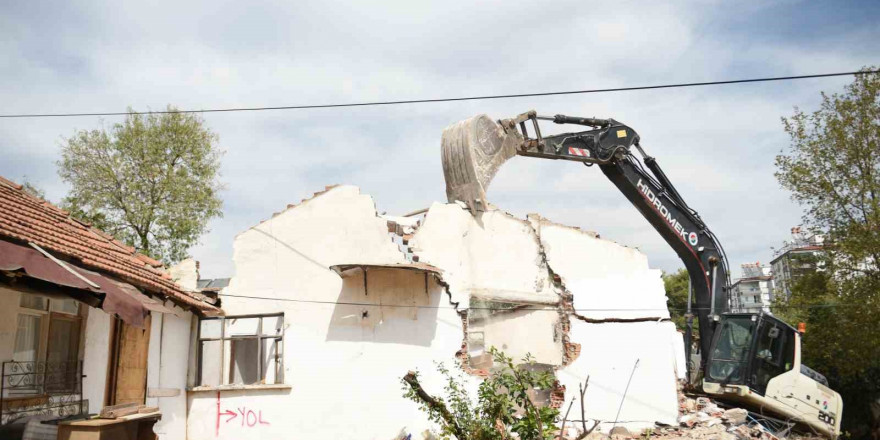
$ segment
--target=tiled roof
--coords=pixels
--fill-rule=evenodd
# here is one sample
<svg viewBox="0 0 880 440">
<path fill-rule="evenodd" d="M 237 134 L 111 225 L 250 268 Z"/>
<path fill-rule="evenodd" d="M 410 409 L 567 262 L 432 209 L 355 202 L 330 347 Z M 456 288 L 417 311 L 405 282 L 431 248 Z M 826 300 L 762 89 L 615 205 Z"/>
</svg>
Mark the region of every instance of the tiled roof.
<svg viewBox="0 0 880 440">
<path fill-rule="evenodd" d="M 34 197 L 22 190 L 22 186 L 0 176 L 0 238 L 4 238 L 33 243 L 59 256 L 72 258 L 85 267 L 111 274 L 142 289 L 162 295 L 182 306 L 187 306 L 209 314 L 219 313 L 219 309 L 196 299 L 175 284 L 161 262 L 135 252 L 133 248 L 122 243 L 105 233 L 73 218 L 65 211 L 44 200 Z"/>
</svg>

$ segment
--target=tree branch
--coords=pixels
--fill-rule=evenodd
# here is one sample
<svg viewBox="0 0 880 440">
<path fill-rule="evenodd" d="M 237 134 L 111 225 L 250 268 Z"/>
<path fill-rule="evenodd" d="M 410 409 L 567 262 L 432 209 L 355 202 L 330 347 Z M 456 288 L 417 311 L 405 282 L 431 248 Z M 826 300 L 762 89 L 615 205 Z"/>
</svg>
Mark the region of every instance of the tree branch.
<svg viewBox="0 0 880 440">
<path fill-rule="evenodd" d="M 588 430 L 586 426 L 585 411 L 585 403 L 584 399 L 585 393 L 589 384 L 590 376 L 587 377 L 584 384 L 579 386 L 580 398 L 581 420 L 583 431 L 575 440 L 581 440 L 585 438 L 595 430 L 599 423 L 599 420 L 594 421 L 594 425 Z"/>
<path fill-rule="evenodd" d="M 423 389 L 416 376 L 415 372 L 410 371 L 404 376 L 403 381 L 409 385 L 415 393 L 418 398 L 426 404 L 431 411 L 436 411 L 440 416 L 452 429 L 455 436 L 458 440 L 467 440 L 466 434 L 458 425 L 454 416 L 449 411 L 445 404 L 441 401 L 439 401 L 430 395 Z"/>
<path fill-rule="evenodd" d="M 561 423 L 560 430 L 558 438 L 558 440 L 563 440 L 565 429 L 565 425 L 567 421 L 568 416 L 570 412 L 574 402 L 574 399 L 572 399 L 564 416 Z"/>
</svg>

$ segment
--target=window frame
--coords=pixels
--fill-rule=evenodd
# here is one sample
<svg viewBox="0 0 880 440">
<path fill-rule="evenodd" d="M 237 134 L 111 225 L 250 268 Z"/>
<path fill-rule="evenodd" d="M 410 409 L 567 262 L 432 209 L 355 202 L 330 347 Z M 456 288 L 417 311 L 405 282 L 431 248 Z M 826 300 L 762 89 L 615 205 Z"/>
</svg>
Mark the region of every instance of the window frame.
<svg viewBox="0 0 880 440">
<path fill-rule="evenodd" d="M 196 345 L 197 357 L 195 377 L 195 387 L 218 387 L 242 385 L 247 386 L 277 385 L 284 384 L 283 370 L 284 338 L 285 329 L 284 312 L 208 317 L 199 317 L 196 334 Z M 252 384 L 237 384 L 233 382 L 234 366 L 234 360 L 233 341 L 256 340 L 258 353 L 256 361 L 259 378 L 257 382 Z M 204 350 L 205 342 L 220 342 L 220 371 L 218 384 L 203 384 Z M 227 335 L 227 320 L 237 320 L 240 319 L 259 319 L 255 334 L 241 335 Z M 264 372 L 264 344 L 265 340 L 274 340 L 276 349 L 274 383 L 270 384 L 265 383 L 268 371 Z M 220 321 L 220 337 L 202 338 L 202 323 L 206 321 Z M 282 318 L 278 335 L 263 334 L 263 323 L 265 318 L 278 318 Z M 229 352 L 227 355 L 227 340 L 229 344 Z"/>
<path fill-rule="evenodd" d="M 16 347 L 18 339 L 18 331 L 21 329 L 16 324 L 16 332 L 14 336 L 12 361 L 17 362 L 39 362 L 45 359 L 46 344 L 44 340 L 44 329 L 48 327 L 49 316 L 48 312 L 42 312 L 38 310 L 20 307 L 16 315 L 16 319 L 17 323 L 21 315 L 36 317 L 39 318 L 38 332 L 35 336 L 36 341 L 35 358 L 30 361 L 22 360 L 16 357 Z"/>
<path fill-rule="evenodd" d="M 70 394 L 76 392 L 75 386 L 79 369 L 80 355 L 85 321 L 81 314 L 82 306 L 75 298 L 60 298 L 55 296 L 36 293 L 21 292 L 16 313 L 16 320 L 21 315 L 35 316 L 40 318 L 39 333 L 36 338 L 37 344 L 35 359 L 27 361 L 17 359 L 13 351 L 12 361 L 23 363 L 33 362 L 36 370 L 36 366 L 41 363 L 48 363 L 48 359 L 52 324 L 54 320 L 64 320 L 76 323 L 77 334 L 68 340 L 76 342 L 71 347 L 74 354 L 72 375 L 70 371 L 71 366 L 67 365 L 62 373 L 73 383 L 68 384 L 62 382 L 61 386 L 47 386 L 45 377 L 49 375 L 49 366 L 44 364 L 41 375 L 40 385 L 35 385 L 32 392 L 24 392 L 20 395 L 47 395 Z M 39 309 L 23 306 L 21 304 L 26 295 L 39 297 L 45 299 L 45 309 Z M 53 302 L 73 301 L 76 306 L 76 314 L 53 309 Z M 18 339 L 18 326 L 13 341 Z"/>
<path fill-rule="evenodd" d="M 50 311 L 48 331 L 46 338 L 45 357 L 47 364 L 52 346 L 52 329 L 56 322 L 62 321 L 70 323 L 76 326 L 76 334 L 68 337 L 67 340 L 68 346 L 71 351 L 66 360 L 56 361 L 66 363 L 63 370 L 60 374 L 63 374 L 63 381 L 45 383 L 44 387 L 46 393 L 70 393 L 75 392 L 76 384 L 76 375 L 78 371 L 80 346 L 82 342 L 81 338 L 83 330 L 83 318 L 79 315 L 74 315 L 64 312 Z M 48 367 L 45 374 L 48 376 L 50 374 Z"/>
</svg>

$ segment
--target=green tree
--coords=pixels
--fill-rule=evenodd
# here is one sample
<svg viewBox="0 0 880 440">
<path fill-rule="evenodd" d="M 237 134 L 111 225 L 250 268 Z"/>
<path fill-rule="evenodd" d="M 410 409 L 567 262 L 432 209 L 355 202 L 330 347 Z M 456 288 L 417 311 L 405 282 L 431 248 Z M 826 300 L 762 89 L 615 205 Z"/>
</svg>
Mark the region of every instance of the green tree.
<svg viewBox="0 0 880 440">
<path fill-rule="evenodd" d="M 75 216 L 90 222 L 140 251 L 168 263 L 174 263 L 186 257 L 187 251 L 207 229 L 208 220 L 221 216 L 219 172 L 221 152 L 217 148 L 217 137 L 196 114 L 178 112 L 169 105 L 169 113 L 136 114 L 130 110 L 124 121 L 113 125 L 109 130 L 98 129 L 78 131 L 62 144 L 62 158 L 58 163 L 60 177 L 72 187 L 61 205 Z"/>
<path fill-rule="evenodd" d="M 822 271 L 800 277 L 792 288 L 791 297 L 778 303 L 777 312 L 791 322 L 805 321 L 808 329 L 804 338 L 803 360 L 807 364 L 827 374 L 831 383 L 845 398 L 844 426 L 856 435 L 866 435 L 869 403 L 880 395 L 880 335 L 877 328 L 880 323 L 880 182 L 880 75 L 873 73 L 858 74 L 842 94 L 823 95 L 819 110 L 807 114 L 796 108 L 793 116 L 781 120 L 791 140 L 790 148 L 776 157 L 777 179 L 805 209 L 803 220 L 807 227 L 826 236 L 825 259 Z"/>
<path fill-rule="evenodd" d="M 475 401 L 467 391 L 467 374 L 459 367 L 457 373 L 450 372 L 442 363 L 437 366 L 446 381 L 444 397 L 434 397 L 421 387 L 417 372 L 409 372 L 402 380 L 405 397 L 419 404 L 421 410 L 427 413 L 431 421 L 439 426 L 438 435 L 440 439 L 475 440 L 498 440 L 512 438 L 511 433 L 523 440 L 547 440 L 556 438 L 559 430 L 554 426 L 560 412 L 556 408 L 535 406 L 528 395 L 533 390 L 547 390 L 553 387 L 555 380 L 553 373 L 536 368 L 533 359 L 527 356 L 522 365 L 515 365 L 512 359 L 492 347 L 491 352 L 495 367 L 489 377 L 480 383 Z"/>
<path fill-rule="evenodd" d="M 688 293 L 689 277 L 687 272 L 684 268 L 680 268 L 679 270 L 671 274 L 663 273 L 662 277 L 668 301 L 669 314 L 679 330 L 685 330 Z"/>
</svg>

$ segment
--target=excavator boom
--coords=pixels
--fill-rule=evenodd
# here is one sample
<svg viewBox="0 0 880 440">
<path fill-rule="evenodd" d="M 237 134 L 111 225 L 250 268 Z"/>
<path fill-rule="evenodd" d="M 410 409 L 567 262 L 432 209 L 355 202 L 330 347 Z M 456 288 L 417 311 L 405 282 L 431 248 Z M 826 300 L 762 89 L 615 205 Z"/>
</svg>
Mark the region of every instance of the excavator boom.
<svg viewBox="0 0 880 440">
<path fill-rule="evenodd" d="M 513 118 L 496 122 L 484 114 L 451 125 L 444 131 L 442 141 L 443 168 L 447 184 L 447 195 L 450 201 L 463 200 L 473 211 L 487 208 L 486 189 L 502 163 L 515 155 L 582 162 L 587 165 L 598 165 L 603 172 L 672 247 L 684 263 L 691 277 L 701 338 L 701 364 L 705 366 L 715 322 L 726 309 L 729 284 L 726 260 L 721 246 L 696 213 L 686 205 L 653 158 L 644 154 L 639 144 L 640 138 L 635 130 L 612 119 L 579 118 L 562 115 L 542 117 L 531 111 Z M 556 123 L 582 125 L 593 129 L 579 132 L 542 136 L 538 123 L 539 119 L 551 120 Z M 646 165 L 653 173 L 648 172 L 632 151 L 633 146 L 642 154 Z M 529 136 L 528 125 L 533 128 L 534 138 Z"/>
</svg>

